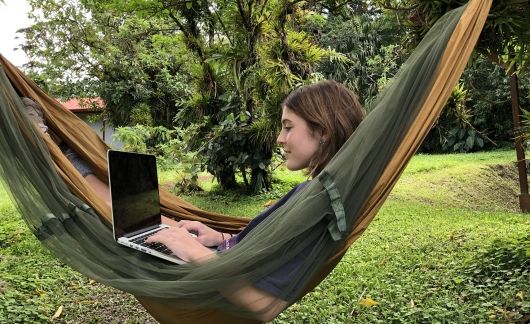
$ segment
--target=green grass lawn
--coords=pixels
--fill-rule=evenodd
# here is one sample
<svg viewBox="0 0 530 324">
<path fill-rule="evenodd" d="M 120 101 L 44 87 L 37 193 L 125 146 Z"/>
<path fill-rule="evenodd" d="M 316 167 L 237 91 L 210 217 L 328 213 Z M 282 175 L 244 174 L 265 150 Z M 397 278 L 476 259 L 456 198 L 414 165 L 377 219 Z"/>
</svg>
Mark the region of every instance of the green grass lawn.
<svg viewBox="0 0 530 324">
<path fill-rule="evenodd" d="M 361 238 L 355 242 L 338 266 L 314 291 L 279 316 L 275 323 L 473 322 L 530 321 L 530 216 L 518 213 L 518 184 L 513 151 L 497 151 L 488 153 L 415 156 L 376 218 Z M 132 297 L 96 283 L 74 272 L 53 258 L 51 254 L 43 249 L 26 228 L 4 190 L 0 189 L 0 323 L 49 321 L 59 307 L 64 306 L 58 322 L 153 322 Z M 289 173 L 281 169 L 276 172 L 278 180 L 271 192 L 252 197 L 219 191 L 214 183 L 205 183 L 210 191 L 184 197 L 202 208 L 250 218 L 263 209 L 266 202 L 278 198 L 295 184 L 307 178 L 301 173 Z M 171 170 L 161 173 L 161 182 L 171 182 Z"/>
</svg>

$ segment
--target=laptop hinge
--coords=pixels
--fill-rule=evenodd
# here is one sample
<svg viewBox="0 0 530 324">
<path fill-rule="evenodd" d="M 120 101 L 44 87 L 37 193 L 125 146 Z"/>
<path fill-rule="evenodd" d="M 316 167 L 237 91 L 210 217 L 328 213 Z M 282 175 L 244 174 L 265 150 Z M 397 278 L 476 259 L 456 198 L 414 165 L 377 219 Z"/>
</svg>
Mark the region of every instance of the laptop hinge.
<svg viewBox="0 0 530 324">
<path fill-rule="evenodd" d="M 128 238 L 133 237 L 140 234 L 159 228 L 161 224 L 160 223 L 158 224 L 147 227 L 141 229 L 127 234 L 122 236 Z"/>
</svg>

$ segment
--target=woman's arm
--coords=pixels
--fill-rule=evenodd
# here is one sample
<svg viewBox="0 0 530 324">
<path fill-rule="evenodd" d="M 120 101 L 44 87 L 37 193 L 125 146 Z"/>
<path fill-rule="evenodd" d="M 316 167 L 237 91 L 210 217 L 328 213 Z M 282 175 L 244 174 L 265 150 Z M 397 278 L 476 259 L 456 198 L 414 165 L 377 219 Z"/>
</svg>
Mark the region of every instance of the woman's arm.
<svg viewBox="0 0 530 324">
<path fill-rule="evenodd" d="M 241 288 L 234 292 L 230 291 L 221 292 L 228 300 L 234 304 L 250 311 L 255 314 L 257 320 L 268 322 L 272 320 L 277 316 L 288 306 L 287 302 L 265 291 L 255 287 L 250 284 L 248 284 L 241 287 Z"/>
<path fill-rule="evenodd" d="M 213 259 L 218 257 L 215 252 L 205 246 L 198 241 L 198 237 L 192 237 L 188 231 L 183 227 L 172 227 L 158 232 L 147 239 L 145 243 L 153 243 L 158 242 L 167 246 L 173 253 L 184 261 L 199 264 Z M 257 319 L 264 321 L 269 321 L 273 319 L 288 306 L 287 302 L 267 292 L 255 287 L 250 284 L 246 284 L 234 291 L 228 288 L 220 292 L 235 305 L 239 306 L 248 310 L 256 315 Z"/>
</svg>

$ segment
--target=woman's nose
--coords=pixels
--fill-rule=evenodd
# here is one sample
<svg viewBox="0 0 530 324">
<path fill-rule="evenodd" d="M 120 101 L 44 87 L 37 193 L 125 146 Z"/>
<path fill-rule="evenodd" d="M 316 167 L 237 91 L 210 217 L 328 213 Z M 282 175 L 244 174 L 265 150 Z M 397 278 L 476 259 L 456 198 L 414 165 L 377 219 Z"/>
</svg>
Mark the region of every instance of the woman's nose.
<svg viewBox="0 0 530 324">
<path fill-rule="evenodd" d="M 278 136 L 276 140 L 278 144 L 283 145 L 284 141 L 285 142 L 284 138 L 283 131 L 281 131 Z"/>
</svg>

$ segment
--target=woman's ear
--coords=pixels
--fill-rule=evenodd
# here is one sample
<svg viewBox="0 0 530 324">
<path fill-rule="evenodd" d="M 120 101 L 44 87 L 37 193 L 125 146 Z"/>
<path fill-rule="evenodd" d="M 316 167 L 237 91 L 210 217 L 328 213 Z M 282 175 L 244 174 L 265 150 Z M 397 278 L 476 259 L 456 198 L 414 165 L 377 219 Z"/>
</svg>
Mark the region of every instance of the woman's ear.
<svg viewBox="0 0 530 324">
<path fill-rule="evenodd" d="M 330 141 L 329 140 L 329 137 L 327 132 L 323 130 L 319 130 L 319 133 L 321 141 L 326 142 Z"/>
<path fill-rule="evenodd" d="M 322 130 L 318 130 L 316 134 L 319 139 L 319 143 L 322 145 L 328 142 L 329 138 L 326 133 Z"/>
</svg>

